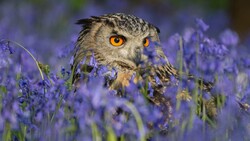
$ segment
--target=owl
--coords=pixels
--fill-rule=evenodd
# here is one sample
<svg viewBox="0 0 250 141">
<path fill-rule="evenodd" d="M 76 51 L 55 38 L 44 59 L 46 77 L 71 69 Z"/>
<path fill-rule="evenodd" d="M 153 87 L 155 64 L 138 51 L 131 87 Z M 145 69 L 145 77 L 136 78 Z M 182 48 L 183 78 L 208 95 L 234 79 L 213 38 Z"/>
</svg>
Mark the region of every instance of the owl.
<svg viewBox="0 0 250 141">
<path fill-rule="evenodd" d="M 93 54 L 98 66 L 99 65 L 105 66 L 108 68 L 117 70 L 117 76 L 110 86 L 109 89 L 116 89 L 129 86 L 132 78 L 135 83 L 142 81 L 149 81 L 154 91 L 152 96 L 148 96 L 149 101 L 162 108 L 161 109 L 168 116 L 166 119 L 170 118 L 172 110 L 171 102 L 169 98 L 164 96 L 163 94 L 170 82 L 172 76 L 178 79 L 180 78 L 179 72 L 169 62 L 161 47 L 159 36 L 160 30 L 152 24 L 138 17 L 121 13 L 115 13 L 113 14 L 108 14 L 100 16 L 93 16 L 87 19 L 82 19 L 77 22 L 77 24 L 81 24 L 83 28 L 80 33 L 75 47 L 74 60 L 72 67 L 73 77 L 73 84 L 77 85 L 81 78 L 77 72 L 77 68 L 84 70 L 91 71 L 91 67 L 87 65 L 84 65 L 80 62 L 84 59 L 89 62 Z M 197 79 L 203 90 L 208 90 L 212 87 L 210 84 L 205 82 L 201 79 Z M 152 47 L 154 55 L 154 60 L 165 63 L 154 63 L 149 55 L 145 54 L 145 50 L 149 49 Z M 193 75 L 188 75 L 189 79 L 194 79 Z"/>
</svg>

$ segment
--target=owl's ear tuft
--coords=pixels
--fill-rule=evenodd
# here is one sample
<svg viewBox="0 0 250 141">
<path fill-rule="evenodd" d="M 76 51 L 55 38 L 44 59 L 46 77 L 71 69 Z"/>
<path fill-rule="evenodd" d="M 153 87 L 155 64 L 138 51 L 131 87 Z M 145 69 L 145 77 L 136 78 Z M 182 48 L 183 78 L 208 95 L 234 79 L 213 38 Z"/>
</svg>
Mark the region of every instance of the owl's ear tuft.
<svg viewBox="0 0 250 141">
<path fill-rule="evenodd" d="M 112 27 L 113 27 L 115 26 L 113 22 L 110 20 L 109 19 L 95 16 L 91 16 L 91 18 L 82 19 L 78 20 L 75 24 L 81 25 L 85 28 L 90 28 L 93 23 L 103 22 L 104 23 Z"/>
<path fill-rule="evenodd" d="M 154 26 L 156 29 L 157 33 L 160 33 L 160 29 L 158 27 Z"/>
<path fill-rule="evenodd" d="M 94 21 L 93 20 L 89 18 L 85 19 L 82 19 L 78 20 L 75 24 L 83 25 L 90 24 Z"/>
<path fill-rule="evenodd" d="M 88 22 L 88 19 L 82 19 L 78 20 L 75 24 L 79 24 L 80 25 L 84 24 Z"/>
<path fill-rule="evenodd" d="M 94 22 L 100 22 L 101 20 L 101 18 L 96 16 L 91 16 L 91 18 L 81 19 L 76 22 L 76 24 L 85 25 L 92 24 Z"/>
<path fill-rule="evenodd" d="M 160 33 L 160 29 L 154 25 L 150 23 L 151 29 L 152 27 L 156 29 L 157 33 Z"/>
<path fill-rule="evenodd" d="M 78 20 L 75 24 L 82 25 L 83 30 L 79 33 L 82 34 L 82 36 L 87 34 L 90 30 L 94 21 L 93 18 L 85 18 L 87 19 L 82 19 Z"/>
<path fill-rule="evenodd" d="M 84 33 L 84 34 L 90 31 L 90 30 L 93 25 L 93 23 L 98 22 L 102 21 L 101 20 L 100 18 L 95 16 L 91 16 L 91 18 L 82 19 L 78 20 L 75 24 L 82 25 Z"/>
</svg>

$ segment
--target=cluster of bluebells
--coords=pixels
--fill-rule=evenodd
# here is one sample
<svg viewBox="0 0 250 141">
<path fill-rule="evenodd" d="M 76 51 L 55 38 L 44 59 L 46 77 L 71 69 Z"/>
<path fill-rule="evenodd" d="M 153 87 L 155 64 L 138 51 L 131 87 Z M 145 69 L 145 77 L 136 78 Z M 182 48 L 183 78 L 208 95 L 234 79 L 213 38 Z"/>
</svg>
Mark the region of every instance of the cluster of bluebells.
<svg viewBox="0 0 250 141">
<path fill-rule="evenodd" d="M 191 116 L 198 111 L 193 110 L 196 104 L 195 101 L 191 102 L 182 101 L 175 112 L 174 115 L 178 122 L 178 126 L 174 126 L 174 131 L 170 133 L 169 137 L 173 140 L 198 140 L 202 139 L 207 140 L 249 140 L 249 93 L 249 65 L 247 64 L 248 58 L 245 47 L 238 45 L 239 38 L 237 34 L 230 30 L 225 30 L 219 37 L 219 39 L 212 38 L 206 35 L 206 31 L 209 30 L 209 26 L 204 23 L 201 19 L 196 20 L 197 28 L 188 28 L 183 35 L 176 34 L 169 38 L 168 42 L 163 44 L 164 53 L 168 54 L 169 51 L 174 50 L 178 52 L 174 63 L 176 67 L 180 69 L 185 73 L 189 73 L 201 78 L 208 82 L 213 82 L 213 87 L 210 92 L 200 92 L 198 93 L 203 99 L 208 100 L 212 97 L 223 95 L 225 98 L 222 108 L 218 108 L 216 124 L 211 126 L 208 126 L 196 116 Z M 195 90 L 196 84 L 186 80 L 184 76 L 182 83 L 182 88 L 188 88 L 189 92 Z M 178 93 L 178 88 L 167 88 L 167 94 L 174 93 Z M 183 136 L 178 136 L 179 133 L 183 133 Z M 178 100 L 173 102 L 178 105 Z"/>
<path fill-rule="evenodd" d="M 14 139 L 21 140 L 92 140 L 97 138 L 108 139 L 114 137 L 121 137 L 127 140 L 145 139 L 147 134 L 151 132 L 146 125 L 150 122 L 157 125 L 161 120 L 161 114 L 153 105 L 149 105 L 137 85 L 133 84 L 126 90 L 129 96 L 125 97 L 121 97 L 117 96 L 117 92 L 109 90 L 105 85 L 106 74 L 109 73 L 107 67 L 98 67 L 93 56 L 89 63 L 93 68 L 92 72 L 82 77 L 87 77 L 88 81 L 81 83 L 80 87 L 76 90 L 70 87 L 71 75 L 71 71 L 64 68 L 57 74 L 50 73 L 42 80 L 37 72 L 32 73 L 37 76 L 26 75 L 25 70 L 17 71 L 11 67 L 18 65 L 10 56 L 17 55 L 9 50 L 14 46 L 10 41 L 1 41 L 1 53 L 6 59 L 4 63 L 1 63 L 1 75 L 0 90 L 1 94 L 0 109 L 1 114 L 0 119 L 0 137 L 4 140 Z M 114 79 L 115 75 L 115 70 L 111 74 L 109 79 Z M 26 56 L 27 60 L 31 56 Z M 21 54 L 26 53 L 24 50 Z"/>
<path fill-rule="evenodd" d="M 249 140 L 250 129 L 249 114 L 249 110 L 242 108 L 240 104 L 249 104 L 250 98 L 249 76 L 250 74 L 250 62 L 249 57 L 245 48 L 240 48 L 238 44 L 239 38 L 235 32 L 227 30 L 220 35 L 218 40 L 206 35 L 206 31 L 210 28 L 201 19 L 197 19 L 197 24 L 196 28 L 189 28 L 182 34 L 176 34 L 170 37 L 168 42 L 161 44 L 151 44 L 144 52 L 153 64 L 165 63 L 156 56 L 155 47 L 161 46 L 169 58 L 170 62 L 183 71 L 205 79 L 207 81 L 214 82 L 214 87 L 210 93 L 214 95 L 224 95 L 226 98 L 224 106 L 219 109 L 216 124 L 209 124 L 196 115 L 196 105 L 195 101 L 180 101 L 176 100 L 176 96 L 179 91 L 179 86 L 172 85 L 167 88 L 165 95 L 171 98 L 174 107 L 173 114 L 173 118 L 168 125 L 164 125 L 168 130 L 168 134 L 159 134 L 159 126 L 162 122 L 162 115 L 158 108 L 153 105 L 148 103 L 144 96 L 145 90 L 145 84 L 135 84 L 131 81 L 130 86 L 125 89 L 125 96 L 120 96 L 118 91 L 110 90 L 105 86 L 105 79 L 115 79 L 115 70 L 110 71 L 104 66 L 99 67 L 94 58 L 92 57 L 89 63 L 94 68 L 86 77 L 88 81 L 82 82 L 80 86 L 77 90 L 71 89 L 70 85 L 71 75 L 71 70 L 63 68 L 56 74 L 48 73 L 44 79 L 40 79 L 39 72 L 34 61 L 22 50 L 16 49 L 10 41 L 0 40 L 0 140 L 92 140 L 97 139 L 110 140 L 117 137 L 127 140 L 137 140 L 149 137 L 153 140 L 239 140 Z M 196 84 L 183 78 L 180 87 L 187 88 L 190 90 L 195 90 Z M 61 17 L 57 15 L 65 9 L 63 5 L 49 16 L 42 16 L 48 18 Z M 153 90 L 149 82 L 145 91 L 149 96 L 153 96 Z M 69 47 L 57 56 L 64 58 L 66 54 L 71 52 L 72 48 Z M 43 46 L 51 47 L 51 40 L 45 41 L 40 41 Z M 208 100 L 212 96 L 204 92 L 198 92 L 204 93 L 203 98 Z M 176 78 L 172 77 L 171 82 L 176 83 Z M 33 13 L 22 11 L 24 18 L 26 13 Z M 51 23 L 44 19 L 44 23 Z M 0 24 L 1 28 L 7 25 Z M 27 9 L 32 9 L 30 5 Z M 156 81 L 160 78 L 155 77 Z M 12 10 L 10 7 L 8 11 Z"/>
</svg>

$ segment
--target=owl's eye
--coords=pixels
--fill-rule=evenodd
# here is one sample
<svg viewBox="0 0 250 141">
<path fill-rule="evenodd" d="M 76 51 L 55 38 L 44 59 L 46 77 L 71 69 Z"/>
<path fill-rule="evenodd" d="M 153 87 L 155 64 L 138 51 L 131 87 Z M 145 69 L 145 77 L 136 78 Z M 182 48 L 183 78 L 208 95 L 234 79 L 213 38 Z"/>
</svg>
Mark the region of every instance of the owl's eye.
<svg viewBox="0 0 250 141">
<path fill-rule="evenodd" d="M 117 47 L 123 45 L 125 41 L 124 37 L 116 35 L 117 36 L 111 36 L 110 39 L 110 44 Z"/>
<path fill-rule="evenodd" d="M 148 47 L 150 42 L 149 39 L 150 38 L 145 38 L 143 41 L 143 45 L 144 47 Z"/>
</svg>

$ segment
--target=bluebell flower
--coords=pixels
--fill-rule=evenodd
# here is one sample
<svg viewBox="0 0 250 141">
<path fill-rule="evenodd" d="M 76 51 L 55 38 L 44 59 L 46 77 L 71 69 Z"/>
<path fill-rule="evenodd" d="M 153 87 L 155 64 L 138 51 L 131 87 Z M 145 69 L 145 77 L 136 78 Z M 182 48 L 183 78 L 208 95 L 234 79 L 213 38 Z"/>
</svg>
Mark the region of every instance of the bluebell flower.
<svg viewBox="0 0 250 141">
<path fill-rule="evenodd" d="M 0 46 L 1 50 L 6 51 L 4 52 L 8 51 L 10 53 L 8 54 L 13 54 L 14 53 L 14 49 L 10 46 L 10 42 L 9 41 L 1 40 L 0 41 Z"/>
<path fill-rule="evenodd" d="M 155 96 L 153 94 L 154 91 L 152 87 L 150 82 L 148 82 L 148 87 L 149 95 L 148 93 L 149 97 L 153 98 L 151 97 Z"/>
<path fill-rule="evenodd" d="M 40 86 L 42 88 L 46 89 L 50 87 L 51 85 L 50 81 L 48 79 L 44 79 L 46 80 L 39 81 L 38 86 Z"/>
<path fill-rule="evenodd" d="M 74 57 L 73 55 L 70 59 L 69 64 L 72 65 L 73 65 Z"/>
<path fill-rule="evenodd" d="M 62 76 L 65 76 L 66 72 L 65 68 L 63 67 L 62 66 L 61 71 Z"/>
<path fill-rule="evenodd" d="M 203 31 L 207 31 L 209 27 L 210 26 L 205 23 L 204 22 L 202 19 L 196 19 L 196 23 L 197 27 Z"/>
<path fill-rule="evenodd" d="M 239 41 L 239 37 L 236 32 L 235 32 L 231 30 L 228 29 L 226 30 L 222 33 L 220 35 L 220 39 L 223 44 L 230 46 L 235 46 L 237 45 Z"/>
<path fill-rule="evenodd" d="M 159 84 L 160 86 L 161 82 L 158 76 L 154 76 L 155 81 L 158 86 Z"/>
<path fill-rule="evenodd" d="M 183 34 L 183 38 L 186 43 L 191 41 L 191 39 L 195 31 L 193 28 L 186 28 Z"/>
<path fill-rule="evenodd" d="M 69 57 L 73 52 L 76 44 L 75 41 L 77 40 L 76 37 L 77 36 L 73 36 L 70 43 L 66 46 L 63 46 L 65 47 L 61 49 L 57 52 L 59 52 L 57 56 L 58 56 L 59 59 Z"/>
<path fill-rule="evenodd" d="M 143 53 L 143 54 L 147 56 L 148 63 L 149 62 L 153 64 L 162 64 L 167 62 L 162 58 L 161 58 L 158 56 L 156 51 L 158 50 L 156 49 L 161 47 L 161 46 L 158 42 L 154 42 L 150 41 L 150 43 L 148 47 L 144 48 Z M 142 63 L 146 63 L 144 62 L 140 62 L 144 65 L 147 65 Z"/>
<path fill-rule="evenodd" d="M 92 53 L 92 57 L 91 55 L 90 60 L 88 64 L 89 65 L 95 68 L 97 67 L 97 62 L 94 56 L 94 53 Z"/>
</svg>

